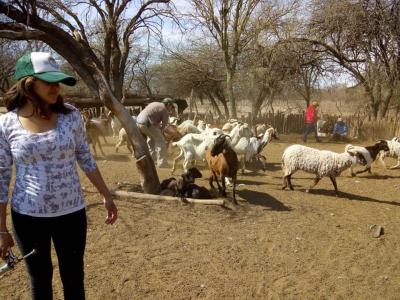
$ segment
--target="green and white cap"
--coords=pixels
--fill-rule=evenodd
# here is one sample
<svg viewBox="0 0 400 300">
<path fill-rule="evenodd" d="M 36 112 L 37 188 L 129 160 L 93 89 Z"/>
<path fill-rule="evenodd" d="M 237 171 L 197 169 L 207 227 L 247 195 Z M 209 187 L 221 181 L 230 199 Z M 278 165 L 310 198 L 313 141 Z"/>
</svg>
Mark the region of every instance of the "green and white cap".
<svg viewBox="0 0 400 300">
<path fill-rule="evenodd" d="M 76 85 L 76 79 L 73 77 L 62 72 L 61 71 L 56 61 L 51 55 L 50 53 L 42 52 L 32 52 L 26 54 L 19 59 L 16 64 L 15 74 L 15 78 L 18 80 L 24 77 L 28 76 L 32 76 L 41 80 L 52 83 L 60 82 L 70 86 Z"/>
</svg>

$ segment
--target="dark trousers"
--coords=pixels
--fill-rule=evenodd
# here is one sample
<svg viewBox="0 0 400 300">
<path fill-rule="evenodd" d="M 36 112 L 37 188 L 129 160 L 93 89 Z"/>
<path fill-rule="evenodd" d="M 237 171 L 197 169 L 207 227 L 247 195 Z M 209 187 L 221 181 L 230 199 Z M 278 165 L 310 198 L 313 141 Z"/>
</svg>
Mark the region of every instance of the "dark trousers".
<svg viewBox="0 0 400 300">
<path fill-rule="evenodd" d="M 315 123 L 306 123 L 305 125 L 305 129 L 303 137 L 303 141 L 305 142 L 307 141 L 307 137 L 310 133 L 314 132 L 314 135 L 317 142 L 319 142 L 320 141 L 318 136 L 317 133 L 317 129 Z"/>
<path fill-rule="evenodd" d="M 17 243 L 20 250 L 23 255 L 29 253 L 32 249 L 36 249 L 37 253 L 27 258 L 25 261 L 26 268 L 30 277 L 31 285 L 32 299 L 37 300 L 42 300 L 53 299 L 52 292 L 52 280 L 53 268 L 51 258 L 51 240 L 53 240 L 54 247 L 58 258 L 59 269 L 64 291 L 64 299 L 68 300 L 72 299 L 76 300 L 85 299 L 84 286 L 84 264 L 83 260 L 86 242 L 86 238 L 87 222 L 85 209 L 69 214 L 57 217 L 33 217 L 17 213 L 12 210 L 12 218 L 14 234 Z"/>
</svg>

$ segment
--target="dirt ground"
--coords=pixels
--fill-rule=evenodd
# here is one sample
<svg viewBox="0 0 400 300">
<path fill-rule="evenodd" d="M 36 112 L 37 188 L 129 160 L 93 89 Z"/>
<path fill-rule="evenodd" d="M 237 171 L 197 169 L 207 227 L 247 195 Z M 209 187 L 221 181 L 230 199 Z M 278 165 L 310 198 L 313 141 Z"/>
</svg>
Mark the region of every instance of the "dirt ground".
<svg viewBox="0 0 400 300">
<path fill-rule="evenodd" d="M 231 208 L 149 200 L 118 199 L 119 219 L 113 227 L 104 225 L 105 210 L 100 202 L 100 198 L 86 178 L 82 177 L 86 197 L 89 226 L 85 261 L 86 289 L 87 299 L 281 299 L 400 299 L 400 227 L 399 170 L 385 170 L 378 164 L 373 164 L 373 174 L 364 174 L 354 178 L 346 171 L 337 179 L 341 197 L 335 197 L 330 180 L 325 177 L 310 194 L 304 192 L 312 180 L 313 175 L 299 172 L 294 175 L 295 191 L 282 191 L 280 161 L 284 149 L 289 145 L 301 141 L 299 136 L 281 136 L 281 140 L 270 143 L 264 151 L 268 161 L 268 171 L 239 175 L 239 183 L 245 184 L 238 188 L 239 207 Z M 116 154 L 111 143 L 104 146 L 108 158 L 98 158 L 98 164 L 109 186 L 114 188 L 118 182 L 140 183 L 135 166 L 125 147 Z M 27 276 L 21 263 L 15 270 L 0 277 L 0 299 L 29 299 L 29 285 Z M 57 261 L 54 259 L 54 299 L 62 299 L 62 288 L 59 277 Z M 345 144 L 322 143 L 317 144 L 310 141 L 309 146 L 342 152 Z M 384 227 L 384 234 L 378 238 L 372 237 L 370 227 L 373 223 Z M 168 169 L 160 169 L 159 179 L 169 178 Z M 206 179 L 200 179 L 198 184 L 209 187 Z M 203 167 L 205 178 L 210 173 Z M 389 164 L 395 161 L 388 159 Z"/>
</svg>

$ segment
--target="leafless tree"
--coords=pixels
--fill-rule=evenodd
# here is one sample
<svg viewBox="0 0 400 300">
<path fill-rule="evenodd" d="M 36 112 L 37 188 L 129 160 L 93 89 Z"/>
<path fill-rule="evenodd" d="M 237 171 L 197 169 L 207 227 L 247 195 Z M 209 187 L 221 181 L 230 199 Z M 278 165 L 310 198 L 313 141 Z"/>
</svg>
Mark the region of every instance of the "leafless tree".
<svg viewBox="0 0 400 300">
<path fill-rule="evenodd" d="M 216 41 L 223 54 L 226 73 L 227 97 L 230 104 L 230 113 L 231 117 L 236 117 L 236 102 L 233 88 L 235 75 L 237 70 L 238 58 L 244 48 L 250 41 L 253 36 L 249 26 L 249 21 L 257 6 L 263 0 L 217 0 L 213 1 L 209 0 L 190 0 L 195 9 L 193 17 L 205 27 Z"/>
<path fill-rule="evenodd" d="M 304 39 L 317 46 L 328 54 L 332 62 L 341 66 L 355 78 L 357 82 L 363 86 L 369 101 L 369 107 L 373 118 L 385 117 L 396 88 L 399 84 L 400 66 L 399 58 L 400 50 L 400 5 L 398 0 L 360 0 L 356 1 L 344 0 L 333 1 L 315 0 L 313 4 L 313 12 L 310 24 L 309 31 Z"/>
<path fill-rule="evenodd" d="M 143 29 L 149 33 L 160 33 L 160 27 L 164 16 L 170 15 L 171 9 L 170 0 L 129 1 L 93 0 L 8 0 L 0 2 L 0 12 L 4 18 L 0 19 L 0 37 L 15 40 L 36 40 L 44 42 L 67 60 L 95 96 L 117 116 L 125 128 L 134 145 L 138 169 L 142 176 L 141 182 L 145 192 L 156 193 L 159 188 L 159 179 L 153 162 L 149 154 L 148 148 L 135 123 L 128 112 L 120 102 L 123 94 L 124 76 L 132 48 L 132 41 L 135 34 Z"/>
<path fill-rule="evenodd" d="M 227 100 L 224 95 L 225 84 L 224 69 L 224 64 L 219 49 L 215 45 L 202 43 L 204 45 L 192 44 L 186 48 L 175 50 L 169 49 L 169 54 L 165 56 L 160 65 L 153 67 L 154 76 L 158 81 L 158 88 L 164 92 L 169 94 L 171 93 L 182 96 L 189 96 L 193 90 L 194 96 L 200 99 L 208 99 L 220 118 L 224 118 L 229 115 Z M 219 103 L 223 105 L 225 117 L 219 108 Z"/>
</svg>

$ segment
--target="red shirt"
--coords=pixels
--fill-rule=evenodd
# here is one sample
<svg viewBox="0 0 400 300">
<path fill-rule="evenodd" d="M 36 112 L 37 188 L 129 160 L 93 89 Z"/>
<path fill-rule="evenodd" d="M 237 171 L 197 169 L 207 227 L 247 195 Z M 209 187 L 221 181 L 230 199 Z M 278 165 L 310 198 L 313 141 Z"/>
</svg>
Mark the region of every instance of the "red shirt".
<svg viewBox="0 0 400 300">
<path fill-rule="evenodd" d="M 305 123 L 310 124 L 314 123 L 316 120 L 316 108 L 312 105 L 311 105 L 306 109 L 305 118 Z"/>
</svg>

